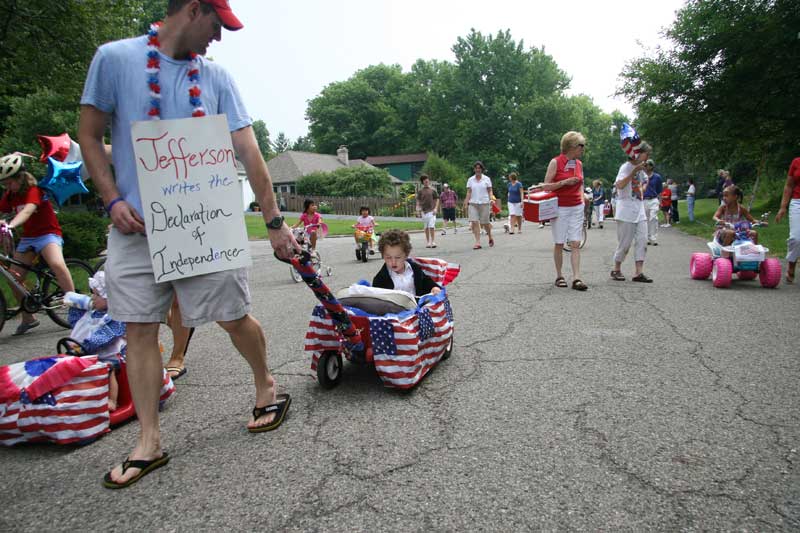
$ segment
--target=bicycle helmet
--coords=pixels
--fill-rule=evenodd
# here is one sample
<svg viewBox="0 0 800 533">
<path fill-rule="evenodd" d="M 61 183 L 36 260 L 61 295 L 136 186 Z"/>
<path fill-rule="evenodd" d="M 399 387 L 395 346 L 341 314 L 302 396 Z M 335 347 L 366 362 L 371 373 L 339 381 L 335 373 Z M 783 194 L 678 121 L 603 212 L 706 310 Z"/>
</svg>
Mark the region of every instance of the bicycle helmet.
<svg viewBox="0 0 800 533">
<path fill-rule="evenodd" d="M 0 158 L 0 181 L 2 181 L 12 177 L 25 168 L 22 158 L 22 155 L 18 153 L 13 153 Z"/>
</svg>

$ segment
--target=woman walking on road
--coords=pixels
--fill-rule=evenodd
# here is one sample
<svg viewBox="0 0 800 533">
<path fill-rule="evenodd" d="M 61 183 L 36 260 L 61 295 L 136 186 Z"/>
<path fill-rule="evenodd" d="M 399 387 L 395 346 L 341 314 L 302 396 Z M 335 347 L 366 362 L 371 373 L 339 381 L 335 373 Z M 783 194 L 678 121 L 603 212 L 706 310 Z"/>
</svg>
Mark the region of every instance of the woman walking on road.
<svg viewBox="0 0 800 533">
<path fill-rule="evenodd" d="M 580 249 L 584 220 L 583 174 L 582 163 L 579 157 L 583 156 L 586 140 L 580 132 L 570 131 L 561 138 L 561 154 L 550 161 L 546 173 L 543 190 L 554 192 L 558 197 L 558 207 L 557 218 L 551 222 L 554 261 L 557 275 L 555 282 L 556 287 L 566 288 L 568 285 L 562 273 L 564 244 L 569 241 L 572 251 L 570 258 L 573 276 L 572 288 L 581 291 L 587 290 L 587 285 L 581 280 L 580 267 Z"/>
<path fill-rule="evenodd" d="M 485 230 L 488 237 L 488 242 L 490 247 L 494 247 L 494 241 L 491 232 L 492 225 L 489 220 L 490 208 L 492 193 L 492 183 L 490 177 L 483 174 L 485 168 L 481 161 L 476 161 L 473 166 L 474 175 L 469 178 L 466 185 L 467 192 L 464 204 L 464 208 L 468 211 L 468 215 L 475 241 L 473 250 L 481 249 L 480 238 L 481 226 Z"/>
</svg>

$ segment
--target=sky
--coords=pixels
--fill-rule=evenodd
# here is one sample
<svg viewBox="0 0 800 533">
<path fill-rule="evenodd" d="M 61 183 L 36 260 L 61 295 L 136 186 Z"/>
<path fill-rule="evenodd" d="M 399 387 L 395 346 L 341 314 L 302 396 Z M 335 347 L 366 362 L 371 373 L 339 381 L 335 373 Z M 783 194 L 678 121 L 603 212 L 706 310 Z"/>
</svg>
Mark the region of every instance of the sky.
<svg viewBox="0 0 800 533">
<path fill-rule="evenodd" d="M 208 54 L 233 74 L 251 116 L 265 121 L 273 140 L 281 130 L 291 139 L 307 134 L 308 126 L 305 116 L 308 101 L 319 95 L 326 85 L 350 78 L 356 71 L 375 64 L 399 64 L 406 72 L 417 59 L 454 61 L 452 47 L 459 36 L 466 36 L 472 27 L 485 35 L 508 29 L 515 41 L 522 40 L 527 48 L 541 46 L 572 79 L 569 94 L 588 94 L 600 108 L 609 113 L 617 108 L 632 117 L 632 107 L 621 98 L 612 96 L 620 84 L 618 76 L 627 62 L 660 45 L 668 46 L 662 32 L 671 25 L 685 0 L 641 0 L 629 2 L 607 0 L 546 2 L 531 0 L 458 0 L 305 0 L 291 1 L 269 0 L 231 0 L 231 6 L 246 27 L 238 32 L 223 31 L 222 40 L 210 47 Z"/>
</svg>

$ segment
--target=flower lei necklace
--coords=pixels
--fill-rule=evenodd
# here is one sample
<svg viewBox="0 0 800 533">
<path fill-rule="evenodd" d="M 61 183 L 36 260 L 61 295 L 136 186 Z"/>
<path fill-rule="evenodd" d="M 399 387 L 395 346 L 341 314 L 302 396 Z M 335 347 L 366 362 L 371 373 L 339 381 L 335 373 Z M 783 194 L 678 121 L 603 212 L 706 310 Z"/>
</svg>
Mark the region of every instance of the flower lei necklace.
<svg viewBox="0 0 800 533">
<path fill-rule="evenodd" d="M 159 83 L 160 61 L 159 55 L 160 43 L 158 39 L 158 32 L 162 22 L 156 22 L 150 26 L 148 33 L 147 54 L 147 65 L 145 70 L 148 75 L 148 83 L 151 107 L 148 114 L 152 120 L 161 120 L 161 88 Z M 194 85 L 188 89 L 190 103 L 193 107 L 192 117 L 202 117 L 206 114 L 202 106 L 202 102 L 200 98 L 201 92 L 199 85 L 199 64 L 196 53 L 190 52 L 190 62 L 187 77 Z"/>
</svg>

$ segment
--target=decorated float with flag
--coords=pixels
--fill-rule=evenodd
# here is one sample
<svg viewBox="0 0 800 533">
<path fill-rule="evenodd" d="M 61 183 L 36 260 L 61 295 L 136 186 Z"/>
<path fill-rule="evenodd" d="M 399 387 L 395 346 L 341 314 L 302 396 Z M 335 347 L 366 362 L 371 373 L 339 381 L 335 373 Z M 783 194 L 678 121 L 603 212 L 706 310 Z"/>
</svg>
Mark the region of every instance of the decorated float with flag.
<svg viewBox="0 0 800 533">
<path fill-rule="evenodd" d="M 323 388 L 332 388 L 341 381 L 343 358 L 352 363 L 373 365 L 384 386 L 400 389 L 414 388 L 439 362 L 452 355 L 454 336 L 454 317 L 445 286 L 455 279 L 461 270 L 459 265 L 435 258 L 412 258 L 432 280 L 443 287 L 441 292 L 424 296 L 417 301 L 411 296 L 405 297 L 396 291 L 382 291 L 366 287 L 364 291 L 357 291 L 358 284 L 340 292 L 337 299 L 311 268 L 305 268 L 303 257 L 297 257 L 291 261 L 321 303 L 313 309 L 305 341 L 305 350 L 311 354 L 311 368 Z"/>
<path fill-rule="evenodd" d="M 135 411 L 128 386 L 124 362 L 118 372 L 117 378 L 119 383 L 118 407 L 113 411 L 109 411 L 109 377 L 113 366 L 96 355 L 78 356 L 60 355 L 31 360 L 0 367 L 0 445 L 9 446 L 30 442 L 45 442 L 77 445 L 89 443 L 109 432 L 112 427 L 134 417 Z M 175 387 L 168 375 L 164 374 L 160 397 L 162 403 L 175 392 Z"/>
</svg>

